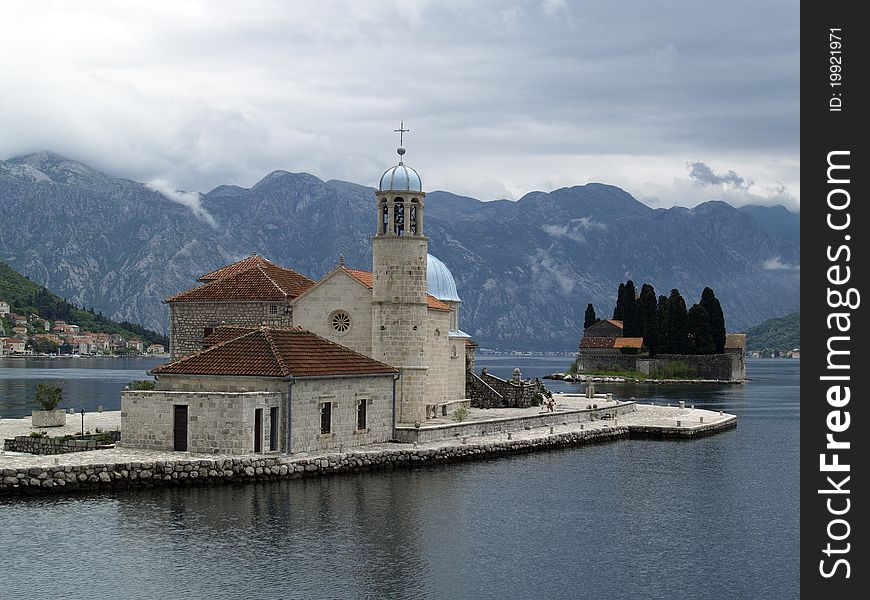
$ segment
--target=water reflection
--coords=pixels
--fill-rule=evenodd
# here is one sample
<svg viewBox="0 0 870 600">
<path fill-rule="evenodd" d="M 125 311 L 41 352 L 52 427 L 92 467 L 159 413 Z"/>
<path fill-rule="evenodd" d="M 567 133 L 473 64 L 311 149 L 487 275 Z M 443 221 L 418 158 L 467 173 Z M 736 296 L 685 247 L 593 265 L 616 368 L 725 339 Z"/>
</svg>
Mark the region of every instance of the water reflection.
<svg viewBox="0 0 870 600">
<path fill-rule="evenodd" d="M 500 459 L 427 468 L 249 485 L 128 491 L 112 495 L 0 500 L 0 544 L 16 550 L 5 554 L 0 569 L 4 597 L 111 596 L 146 598 L 206 597 L 309 598 L 696 598 L 713 600 L 726 597 L 784 599 L 798 596 L 798 456 L 799 426 L 798 363 L 749 365 L 753 383 L 742 386 L 683 387 L 647 386 L 647 398 L 673 402 L 684 399 L 743 413 L 737 429 L 691 442 L 635 440 Z"/>
</svg>

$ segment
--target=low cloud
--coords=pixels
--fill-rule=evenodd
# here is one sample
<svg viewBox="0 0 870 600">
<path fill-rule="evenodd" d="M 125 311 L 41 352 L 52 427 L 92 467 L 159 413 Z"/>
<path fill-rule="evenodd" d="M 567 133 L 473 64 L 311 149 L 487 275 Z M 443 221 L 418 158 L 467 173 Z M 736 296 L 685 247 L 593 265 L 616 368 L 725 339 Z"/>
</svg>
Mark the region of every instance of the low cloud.
<svg viewBox="0 0 870 600">
<path fill-rule="evenodd" d="M 781 261 L 781 257 L 777 256 L 766 260 L 762 265 L 763 270 L 799 270 L 801 266 L 797 265 L 790 265 Z"/>
<path fill-rule="evenodd" d="M 705 186 L 722 186 L 728 189 L 748 190 L 753 184 L 753 182 L 740 176 L 735 171 L 730 170 L 723 175 L 716 174 L 711 167 L 701 161 L 688 163 L 687 165 L 689 169 L 689 176 L 691 180 L 700 185 Z"/>
<path fill-rule="evenodd" d="M 576 282 L 572 276 L 565 272 L 563 268 L 553 257 L 539 248 L 530 262 L 530 267 L 533 279 L 537 288 L 542 289 L 550 289 L 555 283 L 563 297 L 568 297 L 575 288 Z"/>
<path fill-rule="evenodd" d="M 569 223 L 556 225 L 546 225 L 542 226 L 543 231 L 554 237 L 569 239 L 581 243 L 586 241 L 586 237 L 585 233 L 594 230 L 599 230 L 603 231 L 607 229 L 606 224 L 595 221 L 588 217 L 576 219 L 572 219 Z"/>
<path fill-rule="evenodd" d="M 217 223 L 213 216 L 208 212 L 202 204 L 201 194 L 197 192 L 185 192 L 177 190 L 167 181 L 163 179 L 153 179 L 145 184 L 147 188 L 160 194 L 167 199 L 173 202 L 180 204 L 189 208 L 196 217 L 209 225 L 213 228 L 217 229 Z"/>
</svg>

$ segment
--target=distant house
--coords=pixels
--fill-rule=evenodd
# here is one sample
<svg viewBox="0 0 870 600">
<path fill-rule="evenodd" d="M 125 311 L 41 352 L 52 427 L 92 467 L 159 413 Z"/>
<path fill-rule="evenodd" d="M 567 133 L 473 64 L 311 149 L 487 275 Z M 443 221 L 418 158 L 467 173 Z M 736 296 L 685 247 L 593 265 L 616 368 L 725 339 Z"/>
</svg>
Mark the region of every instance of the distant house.
<svg viewBox="0 0 870 600">
<path fill-rule="evenodd" d="M 13 332 L 19 337 L 27 337 L 28 330 L 26 326 L 18 325 L 16 325 L 16 326 L 12 328 Z"/>
<path fill-rule="evenodd" d="M 5 301 L 0 301 L 0 317 L 4 317 L 9 314 L 11 309 L 9 303 Z"/>
<path fill-rule="evenodd" d="M 726 353 L 744 355 L 746 346 L 746 333 L 726 333 L 725 350 Z"/>
<path fill-rule="evenodd" d="M 152 344 L 148 346 L 147 351 L 148 354 L 165 354 L 165 347 L 160 344 Z"/>
<path fill-rule="evenodd" d="M 0 339 L 0 343 L 3 347 L 4 353 L 9 354 L 25 354 L 25 341 L 21 339 L 17 338 L 4 337 Z"/>
<path fill-rule="evenodd" d="M 125 348 L 127 344 L 125 339 L 119 334 L 113 333 L 108 336 L 108 341 L 110 350 L 116 350 Z"/>
<path fill-rule="evenodd" d="M 25 326 L 29 323 L 25 316 L 11 312 L 6 316 L 11 320 L 17 325 Z"/>
<path fill-rule="evenodd" d="M 132 348 L 139 352 L 142 352 L 144 348 L 144 344 L 141 339 L 134 338 L 127 341 L 127 347 Z"/>
</svg>

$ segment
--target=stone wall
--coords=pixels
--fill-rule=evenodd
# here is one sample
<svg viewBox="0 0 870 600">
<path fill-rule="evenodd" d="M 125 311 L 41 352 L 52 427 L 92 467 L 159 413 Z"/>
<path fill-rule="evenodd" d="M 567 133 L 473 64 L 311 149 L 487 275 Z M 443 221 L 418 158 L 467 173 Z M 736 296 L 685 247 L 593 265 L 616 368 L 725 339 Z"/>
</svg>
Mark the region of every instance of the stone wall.
<svg viewBox="0 0 870 600">
<path fill-rule="evenodd" d="M 464 444 L 459 442 L 437 448 L 414 448 L 409 445 L 397 448 L 336 453 L 318 457 L 300 457 L 274 456 L 207 459 L 188 459 L 98 464 L 44 466 L 0 469 L 0 494 L 46 493 L 83 490 L 100 491 L 134 487 L 216 484 L 311 477 L 337 473 L 406 468 L 557 448 L 595 443 L 629 437 L 629 427 L 618 426 L 544 435 L 529 438 Z"/>
<path fill-rule="evenodd" d="M 595 422 L 604 414 L 621 415 L 637 411 L 637 402 L 625 402 L 616 405 L 594 409 L 575 410 L 560 412 L 544 412 L 530 415 L 522 418 L 510 417 L 489 419 L 482 421 L 472 421 L 430 426 L 422 428 L 406 427 L 397 427 L 395 440 L 408 443 L 421 443 L 436 442 L 445 438 L 483 435 L 527 429 L 576 423 Z"/>
<path fill-rule="evenodd" d="M 372 291 L 343 271 L 339 270 L 320 282 L 293 302 L 293 324 L 367 356 L 372 356 Z M 349 330 L 339 333 L 332 325 L 332 317 L 338 311 L 343 311 L 349 315 L 351 321 Z"/>
<path fill-rule="evenodd" d="M 444 311 L 428 310 L 425 362 L 429 368 L 427 393 L 423 403 L 442 403 L 452 400 L 460 400 L 463 398 L 450 397 L 449 391 L 450 355 L 450 345 L 449 332 L 451 317 L 450 313 Z"/>
<path fill-rule="evenodd" d="M 121 395 L 121 446 L 140 449 L 172 451 L 174 447 L 174 405 L 188 406 L 188 451 L 211 454 L 244 454 L 253 452 L 255 409 L 263 409 L 263 429 L 262 448 L 265 453 L 270 448 L 270 408 L 279 406 L 279 420 L 282 407 L 286 406 L 286 394 L 278 392 L 166 391 L 138 391 L 124 390 Z M 279 422 L 279 437 L 284 432 Z M 282 448 L 282 440 L 278 440 L 277 448 Z"/>
<path fill-rule="evenodd" d="M 202 349 L 204 332 L 208 328 L 215 328 L 221 325 L 234 325 L 256 327 L 263 325 L 278 327 L 289 327 L 293 325 L 292 309 L 283 302 L 170 302 L 170 359 L 175 359 Z M 271 314 L 271 306 L 276 307 L 277 314 Z"/>
<path fill-rule="evenodd" d="M 638 355 L 627 355 L 615 353 L 588 353 L 584 352 L 577 355 L 577 365 L 579 373 L 591 372 L 610 371 L 614 370 L 621 371 L 636 371 L 637 367 Z"/>
<path fill-rule="evenodd" d="M 315 380 L 298 380 L 291 388 L 291 447 L 293 452 L 308 452 L 348 448 L 388 441 L 392 436 L 392 403 L 393 375 L 374 377 L 359 377 Z M 332 425 L 330 434 L 321 434 L 321 407 L 324 402 L 332 402 Z M 365 401 L 367 428 L 357 430 L 357 406 L 360 401 Z"/>
<path fill-rule="evenodd" d="M 637 359 L 637 370 L 646 374 L 654 374 L 656 370 L 665 367 L 667 363 L 680 362 L 686 364 L 691 374 L 691 378 L 711 380 L 732 381 L 738 381 L 745 380 L 745 361 L 742 354 L 723 353 L 711 355 L 687 355 L 665 354 L 659 355 L 654 359 Z"/>
<path fill-rule="evenodd" d="M 692 378 L 709 380 L 736 381 L 746 380 L 745 360 L 742 354 L 729 353 L 710 355 L 683 355 L 663 354 L 651 359 L 647 356 L 595 353 L 580 353 L 577 357 L 578 372 L 583 373 L 606 371 L 637 371 L 648 375 L 663 367 L 670 362 L 681 362 L 687 364 Z"/>
<path fill-rule="evenodd" d="M 544 388 L 542 381 L 514 380 L 508 381 L 487 373 L 482 372 L 480 378 L 488 385 L 501 395 L 503 399 L 503 407 L 520 408 L 525 408 L 531 406 L 533 396 L 542 392 Z M 482 408 L 495 408 L 495 406 L 479 406 Z M 472 406 L 477 406 L 473 402 Z"/>
<path fill-rule="evenodd" d="M 13 438 L 4 440 L 4 450 L 39 455 L 53 455 L 89 451 L 97 449 L 97 444 L 107 439 L 110 444 L 120 440 L 120 431 L 110 431 L 102 433 L 79 436 L 74 439 L 63 439 L 64 436 L 51 438 L 46 437 L 17 436 Z"/>
</svg>

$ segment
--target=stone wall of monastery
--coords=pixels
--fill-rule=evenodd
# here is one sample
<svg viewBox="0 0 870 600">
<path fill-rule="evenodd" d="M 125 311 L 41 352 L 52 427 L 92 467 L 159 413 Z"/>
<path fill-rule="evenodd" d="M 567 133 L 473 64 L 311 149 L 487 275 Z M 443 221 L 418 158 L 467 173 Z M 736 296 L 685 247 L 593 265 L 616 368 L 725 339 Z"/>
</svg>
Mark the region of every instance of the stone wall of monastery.
<svg viewBox="0 0 870 600">
<path fill-rule="evenodd" d="M 293 316 L 294 324 L 321 336 L 367 356 L 372 356 L 372 291 L 342 271 L 333 275 L 293 302 Z M 345 311 L 350 317 L 351 322 L 350 329 L 345 332 L 339 332 L 333 327 L 332 319 L 337 311 Z"/>
<path fill-rule="evenodd" d="M 427 396 L 424 403 L 444 403 L 451 399 L 449 396 L 450 346 L 451 341 L 448 335 L 450 324 L 450 313 L 443 311 L 429 310 L 427 316 L 426 355 L 425 360 L 429 368 Z"/>
<path fill-rule="evenodd" d="M 263 427 L 262 448 L 265 453 L 270 448 L 270 408 L 279 407 L 279 420 L 282 407 L 286 405 L 285 394 L 278 392 L 156 391 L 124 391 L 121 395 L 121 445 L 125 447 L 152 450 L 174 450 L 174 405 L 184 405 L 188 406 L 188 451 L 213 454 L 248 454 L 253 452 L 255 409 L 263 409 Z M 283 448 L 280 438 L 276 447 Z M 278 432 L 281 437 L 282 429 L 279 423 Z"/>
<path fill-rule="evenodd" d="M 335 450 L 388 441 L 392 436 L 392 409 L 393 375 L 373 377 L 357 377 L 311 380 L 297 380 L 291 391 L 291 436 L 293 453 L 329 450 Z M 332 416 L 331 433 L 321 434 L 321 408 L 326 401 L 332 403 Z M 366 429 L 357 429 L 357 408 L 360 401 L 366 401 Z"/>
<path fill-rule="evenodd" d="M 264 325 L 276 327 L 289 327 L 293 325 L 293 317 L 291 309 L 282 302 L 173 302 L 168 304 L 170 309 L 170 355 L 173 360 L 179 357 L 201 350 L 204 333 L 207 328 L 213 328 L 223 325 L 235 325 L 257 327 Z M 271 306 L 276 307 L 277 314 L 271 315 Z"/>
</svg>

